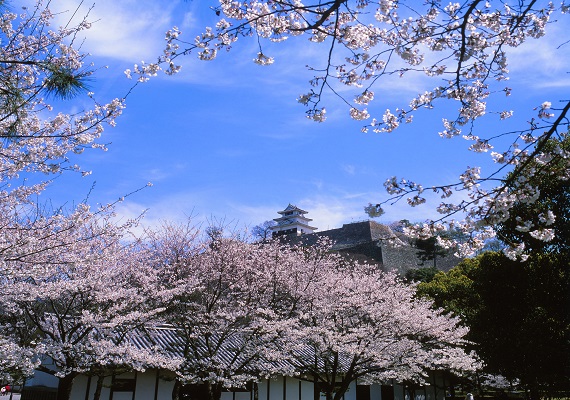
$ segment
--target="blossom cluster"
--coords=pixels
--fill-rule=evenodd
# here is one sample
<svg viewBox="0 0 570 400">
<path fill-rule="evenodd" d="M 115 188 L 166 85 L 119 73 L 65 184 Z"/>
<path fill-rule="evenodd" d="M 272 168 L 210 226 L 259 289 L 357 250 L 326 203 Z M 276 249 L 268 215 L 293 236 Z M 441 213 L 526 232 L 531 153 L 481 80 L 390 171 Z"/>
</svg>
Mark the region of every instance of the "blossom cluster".
<svg viewBox="0 0 570 400">
<path fill-rule="evenodd" d="M 4 183 L 22 173 L 39 172 L 47 174 L 59 173 L 64 170 L 79 170 L 78 166 L 69 164 L 67 154 L 79 153 L 88 148 L 105 149 L 105 145 L 98 142 L 105 123 L 113 126 L 125 107 L 123 99 L 115 99 L 105 104 L 98 103 L 91 92 L 86 99 L 92 103 L 92 108 L 70 114 L 53 111 L 53 107 L 49 100 L 60 97 L 64 99 L 78 95 L 84 90 L 84 81 L 93 74 L 85 65 L 86 55 L 70 44 L 70 40 L 83 30 L 90 28 L 90 23 L 85 20 L 76 25 L 53 30 L 50 26 L 54 17 L 50 10 L 39 2 L 34 8 L 26 9 L 19 15 L 6 10 L 0 14 L 0 57 L 3 63 L 0 79 L 4 88 L 13 88 L 4 91 L 0 99 L 0 130 L 4 139 L 0 153 L 0 180 Z"/>
<path fill-rule="evenodd" d="M 382 273 L 376 267 L 347 261 L 339 254 L 330 251 L 331 243 L 324 239 L 312 246 L 300 247 L 273 240 L 247 244 L 234 236 L 214 235 L 200 241 L 200 232 L 188 225 L 165 224 L 161 229 L 149 232 L 148 248 L 162 284 L 171 296 L 168 300 L 166 319 L 180 330 L 181 340 L 193 356 L 182 361 L 176 374 L 185 382 L 195 382 L 208 373 L 211 384 L 238 387 L 258 378 L 260 370 L 265 377 L 280 374 L 319 374 L 315 379 L 326 381 L 333 376 L 327 366 L 334 357 L 345 359 L 355 367 L 343 371 L 343 381 L 350 382 L 358 376 L 373 380 L 380 379 L 379 372 L 398 380 L 422 380 L 424 371 L 434 365 L 457 371 L 471 371 L 478 366 L 476 358 L 463 350 L 466 328 L 458 326 L 458 321 L 433 309 L 431 302 L 416 300 L 414 287 L 403 284 L 395 275 Z M 232 357 L 224 357 L 224 349 L 232 348 Z M 404 331 L 407 338 L 418 337 L 417 341 L 401 338 Z"/>
<path fill-rule="evenodd" d="M 58 208 L 52 210 L 44 204 L 38 204 L 39 195 L 49 186 L 51 177 L 69 170 L 90 174 L 69 160 L 87 149 L 107 149 L 100 139 L 105 125 L 113 126 L 125 107 L 124 97 L 101 103 L 95 99 L 95 94 L 87 90 L 85 82 L 93 73 L 87 63 L 87 56 L 73 40 L 92 25 L 85 18 L 75 25 L 71 21 L 64 27 L 52 28 L 54 16 L 49 7 L 49 2 L 37 1 L 34 5 L 22 8 L 19 14 L 13 13 L 10 7 L 3 7 L 0 13 L 0 47 L 2 92 L 0 96 L 0 129 L 3 140 L 0 146 L 0 255 L 0 379 L 4 382 L 29 376 L 41 360 L 40 356 L 49 355 L 60 368 L 59 376 L 84 371 L 97 364 L 97 356 L 110 358 L 113 341 L 102 339 L 118 325 L 131 326 L 137 315 L 120 308 L 139 299 L 132 290 L 128 293 L 121 284 L 128 275 L 132 278 L 135 273 L 118 267 L 131 263 L 124 263 L 129 250 L 123 247 L 124 236 L 136 221 L 114 224 L 112 207 L 102 206 L 94 210 L 82 203 L 70 209 Z M 77 96 L 81 99 L 73 104 L 74 114 L 62 111 L 70 106 L 66 101 Z M 78 357 L 78 364 L 70 366 L 68 360 Z M 100 338 L 101 345 L 93 344 Z"/>
<path fill-rule="evenodd" d="M 113 225 L 109 219 L 101 219 L 84 207 L 75 218 L 76 225 L 63 227 L 67 233 L 64 253 L 57 247 L 14 263 L 20 274 L 0 281 L 0 288 L 4 294 L 0 299 L 0 350 L 7 373 L 29 374 L 38 355 L 48 356 L 58 368 L 53 372 L 62 382 L 79 374 L 157 368 L 169 369 L 184 383 L 204 381 L 217 388 L 243 387 L 246 383 L 281 374 L 298 375 L 314 374 L 316 379 L 331 380 L 330 361 L 338 357 L 349 361 L 343 368 L 343 380 L 350 382 L 358 377 L 376 381 L 384 378 L 421 381 L 434 366 L 462 373 L 471 372 L 479 365 L 476 356 L 464 351 L 466 328 L 459 325 L 459 321 L 434 309 L 431 302 L 416 299 L 414 287 L 403 283 L 395 275 L 381 272 L 377 267 L 350 261 L 331 251 L 331 243 L 325 240 L 308 247 L 293 246 L 279 241 L 247 242 L 216 228 L 203 232 L 191 224 L 164 223 L 159 229 L 148 229 L 134 244 L 124 241 L 125 228 Z M 135 345 L 141 337 L 150 338 L 161 325 L 176 331 L 177 347 L 142 347 Z M 33 260 L 44 264 L 42 270 L 30 271 L 26 265 Z M 25 332 L 36 332 L 32 338 Z"/>
</svg>

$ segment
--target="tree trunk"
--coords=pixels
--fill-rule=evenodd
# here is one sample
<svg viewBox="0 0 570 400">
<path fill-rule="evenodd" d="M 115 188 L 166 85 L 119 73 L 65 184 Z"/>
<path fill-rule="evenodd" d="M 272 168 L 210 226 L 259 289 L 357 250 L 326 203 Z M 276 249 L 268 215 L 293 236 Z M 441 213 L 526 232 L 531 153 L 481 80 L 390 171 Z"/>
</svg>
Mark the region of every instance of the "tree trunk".
<svg viewBox="0 0 570 400">
<path fill-rule="evenodd" d="M 103 385 L 104 376 L 97 376 L 97 379 L 96 386 L 93 398 L 93 400 L 100 400 L 100 397 Z"/>
<path fill-rule="evenodd" d="M 324 381 L 320 388 L 321 392 L 325 394 L 325 399 L 328 400 L 334 400 L 335 398 L 335 387 L 334 383 L 326 382 L 325 384 Z"/>
<path fill-rule="evenodd" d="M 345 377 L 340 383 L 338 386 L 333 386 L 333 390 L 336 389 L 336 390 L 333 395 L 334 395 L 333 400 L 342 400 L 342 399 L 349 387 L 351 380 L 348 379 L 350 378 Z"/>
<path fill-rule="evenodd" d="M 69 400 L 70 398 L 71 391 L 74 378 L 78 375 L 76 372 L 70 374 L 63 377 L 59 379 L 57 394 L 57 400 Z"/>
<path fill-rule="evenodd" d="M 182 384 L 177 378 L 174 383 L 174 385 L 172 393 L 172 400 L 179 400 L 180 396 L 180 390 L 182 386 Z"/>
<path fill-rule="evenodd" d="M 220 400 L 222 391 L 222 385 L 218 383 L 217 384 L 213 384 L 209 382 L 208 381 L 207 385 L 209 400 Z"/>
</svg>

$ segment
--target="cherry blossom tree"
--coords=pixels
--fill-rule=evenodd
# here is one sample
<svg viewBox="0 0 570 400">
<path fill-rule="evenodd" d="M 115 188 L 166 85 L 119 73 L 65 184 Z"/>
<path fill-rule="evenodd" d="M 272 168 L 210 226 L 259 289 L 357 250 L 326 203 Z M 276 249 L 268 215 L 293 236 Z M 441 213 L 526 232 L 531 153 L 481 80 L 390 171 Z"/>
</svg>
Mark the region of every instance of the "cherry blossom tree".
<svg viewBox="0 0 570 400">
<path fill-rule="evenodd" d="M 38 360 L 34 358 L 36 354 L 33 349 L 28 348 L 19 345 L 3 334 L 0 335 L 0 381 L 5 382 L 22 382 L 24 378 L 32 375 L 34 370 L 38 364 Z"/>
<path fill-rule="evenodd" d="M 117 287 L 128 275 L 127 270 L 120 272 L 117 267 L 132 265 L 121 243 L 125 233 L 135 221 L 130 221 L 123 225 L 116 225 L 113 221 L 114 214 L 107 210 L 90 211 L 89 206 L 81 205 L 68 215 L 58 214 L 49 216 L 37 215 L 24 204 L 12 211 L 8 205 L 0 202 L 0 244 L 0 290 L 3 294 L 0 300 L 0 325 L 2 329 L 0 348 L 4 360 L 11 360 L 13 366 L 2 371 L 13 372 L 14 380 L 29 375 L 37 364 L 39 355 L 51 357 L 60 370 L 51 372 L 61 375 L 61 388 L 65 392 L 78 371 L 86 371 L 85 366 L 71 356 L 83 353 L 85 358 L 90 357 L 86 349 L 90 340 L 110 340 L 95 323 L 103 324 L 104 316 L 117 315 L 104 323 L 114 326 L 112 322 L 121 323 L 120 307 L 112 305 L 113 301 L 120 301 L 126 310 L 132 303 L 120 298 L 114 299 L 110 296 L 123 294 L 128 299 L 137 299 L 127 295 Z M 118 331 L 113 329 L 113 340 L 119 343 Z M 99 315 L 96 320 L 90 321 L 90 311 Z M 105 308 L 109 308 L 109 314 L 97 314 Z M 106 287 L 105 293 L 98 291 Z"/>
<path fill-rule="evenodd" d="M 323 59 L 315 62 L 309 67 L 314 74 L 309 91 L 300 95 L 298 101 L 307 107 L 307 117 L 320 123 L 326 119 L 325 103 L 327 94 L 340 97 L 352 119 L 363 121 L 362 131 L 382 133 L 395 131 L 400 125 L 410 123 L 419 110 L 437 108 L 446 100 L 454 105 L 456 110 L 442 116 L 442 125 L 436 133 L 444 138 L 464 137 L 471 152 L 489 154 L 497 167 L 485 173 L 477 166 L 468 167 L 455 181 L 424 184 L 405 178 L 390 177 L 384 184 L 388 197 L 365 208 L 372 217 L 382 214 L 384 206 L 403 200 L 415 207 L 432 198 L 441 203 L 437 207 L 440 217 L 409 228 L 409 234 L 424 240 L 446 229 L 458 229 L 470 235 L 470 240 L 465 243 L 448 240 L 440 240 L 442 247 L 452 247 L 462 256 L 473 254 L 495 235 L 494 227 L 510 216 L 513 203 L 520 201 L 533 204 L 536 192 L 526 181 L 535 171 L 534 165 L 540 164 L 544 173 L 549 173 L 551 163 L 567 165 L 561 172 L 558 167 L 551 174 L 560 179 L 568 179 L 568 151 L 560 146 L 546 147 L 549 138 L 562 142 L 567 134 L 570 103 L 567 99 L 552 99 L 541 104 L 529 104 L 527 123 L 517 128 L 501 128 L 501 121 L 509 119 L 514 113 L 508 108 L 494 108 L 491 101 L 499 96 L 509 96 L 514 92 L 508 85 L 510 51 L 528 41 L 544 38 L 548 26 L 564 18 L 570 7 L 567 1 L 553 2 L 538 0 L 513 1 L 473 0 L 461 2 L 386 0 L 346 0 L 312 1 L 267 0 L 247 1 L 221 0 L 213 10 L 218 18 L 216 24 L 195 37 L 186 39 L 176 27 L 167 32 L 164 54 L 154 63 L 136 66 L 125 73 L 144 81 L 163 68 L 168 75 L 180 71 L 177 58 L 194 52 L 201 60 L 212 60 L 223 50 L 229 50 L 240 37 L 253 37 L 260 46 L 254 61 L 261 65 L 270 65 L 275 61 L 266 48 L 266 43 L 290 41 L 303 37 L 325 49 Z M 431 83 L 432 89 L 418 94 L 406 104 L 396 104 L 373 118 L 375 91 L 393 77 L 414 78 L 419 76 Z M 483 115 L 497 115 L 497 127 L 486 132 L 477 127 Z M 552 236 L 543 231 L 549 227 L 543 223 L 531 220 L 529 229 L 545 240 Z M 514 242 L 506 252 L 513 259 L 523 252 Z M 560 52 L 569 46 L 561 39 Z"/>
<path fill-rule="evenodd" d="M 166 309 L 163 320 L 176 328 L 180 343 L 177 353 L 182 359 L 176 371 L 178 379 L 174 389 L 173 398 L 177 398 L 182 384 L 204 384 L 210 400 L 219 400 L 223 389 L 243 387 L 249 382 L 288 372 L 293 373 L 291 366 L 272 353 L 269 345 L 290 321 L 280 318 L 275 309 L 278 303 L 282 308 L 285 303 L 281 303 L 280 287 L 277 283 L 278 276 L 283 277 L 289 261 L 287 247 L 275 242 L 264 244 L 253 244 L 231 237 L 204 234 L 190 225 L 164 224 L 159 231 L 149 231 L 148 249 L 153 256 L 149 257 L 158 269 L 161 285 L 160 293 Z"/>
<path fill-rule="evenodd" d="M 0 12 L 0 115 L 0 232 L 1 275 L 11 274 L 6 264 L 16 260 L 26 262 L 26 257 L 41 254 L 43 243 L 51 243 L 53 236 L 77 224 L 83 218 L 89 220 L 98 213 L 112 212 L 108 206 L 106 210 L 91 211 L 83 204 L 67 212 L 60 209 L 51 210 L 37 203 L 37 197 L 50 183 L 50 179 L 66 171 L 77 171 L 85 175 L 90 174 L 71 162 L 75 155 L 92 148 L 105 150 L 105 145 L 98 142 L 106 123 L 112 127 L 125 106 L 124 99 L 114 99 L 105 104 L 95 100 L 95 94 L 87 91 L 86 80 L 92 78 L 95 71 L 87 63 L 87 54 L 80 51 L 81 43 L 76 43 L 77 34 L 91 26 L 86 17 L 76 25 L 70 24 L 57 28 L 52 27 L 54 16 L 49 8 L 49 3 L 39 0 L 30 7 L 2 6 Z M 39 263 L 29 263 L 30 267 L 41 267 Z M 65 246 L 62 241 L 57 246 Z M 75 109 L 72 114 L 68 109 Z"/>
<path fill-rule="evenodd" d="M 349 262 L 339 254 L 331 251 L 331 243 L 325 241 L 312 246 L 292 246 L 279 241 L 248 243 L 234 237 L 200 240 L 199 231 L 186 225 L 165 225 L 161 234 L 152 233 L 149 248 L 156 254 L 157 266 L 164 262 L 163 282 L 168 306 L 164 319 L 177 329 L 181 341 L 177 352 L 183 357 L 177 372 L 180 381 L 175 390 L 183 383 L 204 384 L 211 400 L 218 400 L 224 388 L 243 387 L 246 383 L 278 375 L 312 376 L 330 400 L 340 399 L 352 381 L 359 379 L 381 382 L 391 379 L 422 381 L 431 370 L 473 371 L 478 365 L 474 355 L 465 353 L 463 337 L 468 330 L 458 326 L 457 320 L 433 310 L 431 302 L 414 299 L 415 289 L 401 282 L 393 275 L 383 273 L 372 267 Z"/>
<path fill-rule="evenodd" d="M 159 311 L 146 301 L 148 294 L 145 289 L 154 287 L 152 270 L 142 263 L 138 263 L 130 248 L 122 243 L 124 227 L 113 224 L 108 216 L 107 225 L 100 217 L 95 217 L 59 232 L 52 227 L 52 240 L 63 245 L 53 245 L 48 252 L 44 243 L 41 253 L 13 263 L 11 276 L 7 276 L 2 283 L 3 296 L 0 300 L 2 333 L 12 341 L 2 348 L 14 347 L 12 353 L 29 349 L 37 357 L 51 359 L 55 370 L 40 364 L 36 368 L 59 378 L 58 398 L 68 400 L 73 380 L 80 373 L 96 373 L 104 368 L 111 369 L 118 365 L 131 369 L 152 366 L 158 364 L 152 353 L 142 354 L 128 341 L 129 335 L 134 329 L 143 326 Z M 42 270 L 29 268 L 29 263 L 37 264 Z M 20 363 L 30 362 L 24 357 Z"/>
<path fill-rule="evenodd" d="M 107 103 L 97 102 L 94 93 L 88 92 L 86 82 L 94 72 L 75 37 L 90 26 L 87 17 L 75 25 L 70 23 L 58 28 L 52 26 L 54 16 L 49 8 L 49 2 L 39 0 L 28 7 L 0 4 L 0 135 L 2 139 L 0 146 L 0 286 L 3 293 L 0 308 L 2 372 L 15 378 L 28 375 L 37 365 L 37 354 L 44 354 L 52 358 L 59 368 L 62 394 L 68 392 L 73 375 L 86 370 L 86 359 L 96 354 L 99 362 L 109 355 L 111 342 L 115 344 L 115 353 L 119 353 L 116 335 L 110 343 L 106 332 L 118 333 L 116 326 L 124 326 L 137 315 L 123 311 L 112 302 L 121 299 L 127 308 L 132 304 L 117 284 L 124 281 L 118 267 L 119 254 L 124 254 L 119 241 L 134 220 L 119 226 L 112 223 L 113 206 L 104 206 L 92 211 L 85 203 L 67 211 L 60 209 L 51 210 L 37 203 L 37 197 L 50 183 L 51 178 L 69 170 L 89 175 L 70 160 L 87 149 L 105 149 L 105 144 L 98 142 L 105 124 L 112 126 L 124 107 L 124 99 L 114 99 Z"/>
<path fill-rule="evenodd" d="M 94 93 L 87 92 L 86 79 L 91 78 L 94 72 L 86 63 L 87 54 L 80 51 L 80 43 L 76 46 L 75 39 L 78 33 L 90 27 L 90 23 L 85 19 L 75 26 L 69 25 L 55 29 L 51 26 L 54 17 L 48 6 L 39 0 L 32 8 L 21 8 L 19 15 L 9 10 L 13 7 L 3 9 L 0 15 L 0 61 L 3 67 L 0 73 L 0 136 L 4 138 L 0 153 L 0 178 L 3 183 L 2 187 L 6 190 L 8 181 L 23 173 L 38 172 L 53 174 L 66 170 L 79 170 L 79 166 L 70 163 L 68 155 L 82 152 L 88 148 L 106 149 L 103 143 L 97 143 L 105 123 L 113 126 L 124 107 L 124 99 L 115 99 L 106 104 L 97 103 Z M 59 101 L 74 98 L 74 105 L 82 104 L 77 101 L 82 93 L 81 100 L 92 104 L 92 109 L 73 113 L 65 113 L 65 102 Z M 40 185 L 36 190 L 42 190 Z"/>
<path fill-rule="evenodd" d="M 79 166 L 71 163 L 71 158 L 89 148 L 105 149 L 105 145 L 98 142 L 105 123 L 113 126 L 124 107 L 124 99 L 115 99 L 106 104 L 97 102 L 93 93 L 87 93 L 85 81 L 95 72 L 86 65 L 87 54 L 81 52 L 75 42 L 76 34 L 91 27 L 86 18 L 76 25 L 52 28 L 53 14 L 42 0 L 30 7 L 22 7 L 19 14 L 12 11 L 15 7 L 2 5 L 0 12 L 0 116 L 0 244 L 0 277 L 14 278 L 17 271 L 12 270 L 14 265 L 27 266 L 24 276 L 28 276 L 32 269 L 42 270 L 51 263 L 48 255 L 57 247 L 62 252 L 75 244 L 68 239 L 84 241 L 89 240 L 90 236 L 66 235 L 68 230 L 78 228 L 81 221 L 92 221 L 94 217 L 112 212 L 111 206 L 104 206 L 99 210 L 91 211 L 84 203 L 67 212 L 62 209 L 51 210 L 37 203 L 37 197 L 50 183 L 50 178 L 69 170 L 88 175 L 90 171 L 81 171 Z M 66 114 L 69 104 L 64 101 L 74 97 L 73 108 L 90 103 L 93 108 Z"/>
<path fill-rule="evenodd" d="M 281 345 L 300 375 L 312 377 L 327 400 L 341 400 L 350 383 L 358 379 L 367 382 L 384 382 L 391 381 L 424 383 L 431 371 L 444 370 L 462 374 L 475 371 L 479 364 L 475 355 L 466 353 L 464 337 L 468 330 L 458 325 L 459 321 L 433 309 L 431 303 L 414 298 L 414 288 L 401 282 L 395 275 L 381 272 L 371 267 L 354 265 L 340 268 L 336 267 L 311 285 L 311 290 L 304 292 L 308 297 L 298 312 L 298 326 L 286 332 Z"/>
</svg>

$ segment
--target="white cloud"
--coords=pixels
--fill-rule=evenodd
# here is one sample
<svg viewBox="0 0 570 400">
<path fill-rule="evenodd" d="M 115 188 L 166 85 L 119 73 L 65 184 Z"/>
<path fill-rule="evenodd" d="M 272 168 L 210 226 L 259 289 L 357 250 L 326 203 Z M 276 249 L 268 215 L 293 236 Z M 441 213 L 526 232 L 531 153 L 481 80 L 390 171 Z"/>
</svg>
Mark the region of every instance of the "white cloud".
<svg viewBox="0 0 570 400">
<path fill-rule="evenodd" d="M 283 210 L 288 204 L 270 202 L 254 205 L 237 202 L 230 199 L 223 200 L 216 189 L 207 190 L 203 189 L 197 191 L 173 193 L 161 197 L 151 196 L 149 201 L 135 201 L 128 199 L 117 205 L 116 210 L 119 221 L 135 218 L 146 212 L 140 225 L 135 231 L 140 234 L 145 227 L 157 227 L 164 221 L 184 222 L 190 217 L 196 224 L 207 225 L 213 220 L 219 221 L 223 220 L 225 224 L 239 231 L 249 229 L 258 224 L 278 217 L 277 212 Z M 364 220 L 368 218 L 363 210 L 365 203 L 364 196 L 360 194 L 318 194 L 308 196 L 299 200 L 290 200 L 300 207 L 308 211 L 307 217 L 313 219 L 312 224 L 320 230 L 339 228 L 345 223 Z"/>
<path fill-rule="evenodd" d="M 107 0 L 97 0 L 92 9 L 86 4 L 79 6 L 79 0 L 61 0 L 52 5 L 53 11 L 57 13 L 57 23 L 63 25 L 76 13 L 72 23 L 78 23 L 80 19 L 89 13 L 87 20 L 94 23 L 90 29 L 82 32 L 86 38 L 83 49 L 95 56 L 108 57 L 129 62 L 154 61 L 162 50 L 165 31 L 171 28 L 173 11 L 178 2 L 166 2 L 123 0 L 119 1 Z"/>
<path fill-rule="evenodd" d="M 512 76 L 523 83 L 527 87 L 529 85 L 536 88 L 547 88 L 568 87 L 569 81 L 567 75 L 570 62 L 570 56 L 568 52 L 569 43 L 564 43 L 567 39 L 567 33 L 570 28 L 570 23 L 565 19 L 559 19 L 556 23 L 550 24 L 547 28 L 547 35 L 539 39 L 529 39 L 520 46 L 516 48 L 508 49 L 509 68 Z"/>
<path fill-rule="evenodd" d="M 149 180 L 149 181 L 154 183 L 158 181 L 161 181 L 168 178 L 173 175 L 173 173 L 172 169 L 154 168 L 144 172 L 142 175 L 144 175 L 145 179 Z"/>
<path fill-rule="evenodd" d="M 344 164 L 342 165 L 342 169 L 346 174 L 351 175 L 355 175 L 356 171 L 356 167 L 354 165 Z"/>
<path fill-rule="evenodd" d="M 335 190 L 324 193 L 312 193 L 300 199 L 287 199 L 283 202 L 276 203 L 274 199 L 265 202 L 261 198 L 252 205 L 230 199 L 221 198 L 220 192 L 216 189 L 207 189 L 202 188 L 193 191 L 173 193 L 160 197 L 152 196 L 149 201 L 131 201 L 130 199 L 118 204 L 116 209 L 119 221 L 137 217 L 146 210 L 145 215 L 135 232 L 140 234 L 145 227 L 157 227 L 165 221 L 185 222 L 190 218 L 196 225 L 207 226 L 212 223 L 221 224 L 236 232 L 244 232 L 265 221 L 279 217 L 278 212 L 286 207 L 288 201 L 307 211 L 306 216 L 312 220 L 310 224 L 320 231 L 339 228 L 344 224 L 368 220 L 368 216 L 364 211 L 364 206 L 370 202 L 374 203 L 386 198 L 386 194 L 381 192 L 353 193 Z M 416 222 L 442 217 L 434 210 L 441 199 L 433 196 L 426 204 L 416 207 L 410 207 L 404 199 L 393 205 L 386 205 L 384 214 L 377 222 L 384 223 L 405 219 Z M 453 195 L 456 201 L 460 201 L 464 194 Z"/>
<path fill-rule="evenodd" d="M 255 206 L 233 203 L 229 206 L 238 214 L 242 216 L 245 225 L 249 228 L 280 216 L 276 213 L 286 207 L 286 204 L 267 204 Z"/>
<path fill-rule="evenodd" d="M 570 87 L 570 78 L 562 77 L 562 78 L 551 80 L 553 79 L 547 79 L 534 82 L 534 86 L 538 89 L 542 88 L 545 89 L 566 89 Z"/>
<path fill-rule="evenodd" d="M 164 221 L 175 222 L 185 222 L 190 218 L 196 221 L 196 225 L 205 220 L 195 214 L 193 206 L 185 202 L 183 198 L 174 196 L 169 198 L 147 203 L 132 201 L 128 199 L 116 206 L 116 221 L 120 222 L 124 222 L 130 219 L 134 219 L 144 215 L 139 224 L 132 230 L 135 235 L 140 236 L 143 232 L 145 228 L 156 228 L 161 225 Z"/>
<path fill-rule="evenodd" d="M 364 206 L 362 198 L 356 198 L 349 196 L 319 195 L 301 199 L 296 205 L 308 212 L 307 217 L 314 220 L 310 223 L 321 231 L 332 229 L 339 228 L 344 224 L 369 219 L 364 212 Z"/>
<path fill-rule="evenodd" d="M 218 190 L 214 188 L 200 188 L 193 191 L 172 193 L 162 196 L 151 195 L 148 201 L 133 201 L 128 199 L 116 206 L 117 219 L 124 221 L 130 218 L 137 218 L 142 212 L 146 212 L 136 232 L 140 233 L 146 227 L 158 227 L 163 221 L 184 222 L 190 218 L 197 225 L 207 226 L 213 222 L 222 222 L 226 227 L 240 231 L 277 216 L 276 211 L 281 209 L 270 206 L 261 207 L 246 206 L 221 199 Z"/>
</svg>

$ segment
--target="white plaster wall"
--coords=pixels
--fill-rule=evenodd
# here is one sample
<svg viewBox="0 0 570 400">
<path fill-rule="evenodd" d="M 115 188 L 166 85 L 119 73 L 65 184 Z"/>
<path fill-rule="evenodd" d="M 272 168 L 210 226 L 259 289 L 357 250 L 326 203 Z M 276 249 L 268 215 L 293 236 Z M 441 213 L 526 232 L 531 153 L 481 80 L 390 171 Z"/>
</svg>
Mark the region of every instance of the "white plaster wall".
<svg viewBox="0 0 570 400">
<path fill-rule="evenodd" d="M 221 400 L 251 400 L 252 398 L 252 393 L 250 392 L 231 392 L 225 391 L 221 393 Z"/>
<path fill-rule="evenodd" d="M 133 398 L 133 393 L 131 392 L 114 392 L 113 395 L 113 400 L 132 400 Z"/>
<path fill-rule="evenodd" d="M 314 394 L 313 383 L 289 377 L 286 378 L 280 377 L 278 378 L 270 379 L 269 381 L 265 380 L 258 383 L 258 400 L 268 400 L 268 385 L 269 387 L 269 400 L 313 400 Z M 285 382 L 286 388 L 286 399 L 283 399 L 283 386 Z M 301 397 L 299 399 L 299 393 L 301 393 Z M 243 400 L 250 400 L 249 398 Z"/>
<path fill-rule="evenodd" d="M 103 400 L 108 400 L 110 397 L 110 390 L 112 379 L 112 377 L 108 376 L 110 377 L 105 377 L 103 381 L 103 387 L 102 387 L 100 399 Z M 96 383 L 94 382 L 91 384 L 93 385 Z"/>
<path fill-rule="evenodd" d="M 232 399 L 239 400 L 251 400 L 252 395 L 251 392 L 240 392 L 230 393 L 232 392 L 228 393 L 232 396 Z"/>
<path fill-rule="evenodd" d="M 267 400 L 267 387 L 268 389 L 267 381 L 265 380 L 258 383 L 258 400 Z"/>
<path fill-rule="evenodd" d="M 157 370 L 148 370 L 143 373 L 139 372 L 136 373 L 135 400 L 154 400 Z M 85 400 L 85 393 L 87 385 L 87 377 L 81 376 L 74 380 L 72 391 L 71 400 Z M 159 379 L 159 383 L 157 397 L 158 400 L 170 400 L 172 396 L 172 390 L 174 385 L 173 381 L 163 379 Z M 100 400 L 109 400 L 110 396 L 111 377 L 106 377 L 103 386 Z M 132 392 L 114 392 L 113 396 L 113 400 L 132 400 Z M 92 378 L 89 393 L 89 400 L 92 400 L 96 386 L 97 378 Z M 118 375 L 117 378 L 135 378 L 135 372 Z"/>
<path fill-rule="evenodd" d="M 258 383 L 258 400 L 314 400 L 314 393 L 313 382 L 291 378 L 278 377 L 270 380 L 265 380 Z M 148 370 L 143 373 L 137 373 L 136 379 L 135 400 L 154 400 L 157 373 L 159 377 L 158 383 L 157 400 L 170 400 L 174 384 L 174 375 L 154 370 Z M 432 378 L 433 383 L 423 389 L 416 390 L 416 399 L 404 399 L 403 386 L 394 384 L 394 400 L 445 400 L 445 393 L 442 378 Z M 88 378 L 84 376 L 79 376 L 74 381 L 71 396 L 71 400 L 85 400 Z M 223 392 L 221 400 L 253 400 L 253 392 Z M 370 386 L 370 400 L 390 400 L 381 398 L 381 385 L 375 384 Z M 110 394 L 111 377 L 106 377 L 101 395 L 101 400 L 109 400 Z M 344 396 L 344 400 L 356 400 L 356 383 L 352 382 Z M 115 392 L 112 400 L 131 400 L 133 394 L 129 392 Z M 92 400 L 95 389 L 97 378 L 91 380 L 88 400 Z M 134 372 L 117 376 L 121 378 L 134 378 Z M 286 385 L 286 399 L 283 398 L 284 384 Z M 52 388 L 57 386 L 57 380 Z M 48 379 L 54 377 L 47 375 Z M 41 379 L 35 379 L 37 383 Z M 38 372 L 37 376 L 41 376 Z"/>
<path fill-rule="evenodd" d="M 269 390 L 269 400 L 286 400 L 284 399 L 283 398 L 283 384 L 284 378 L 282 377 L 278 377 L 280 378 L 276 378 L 270 379 Z M 262 400 L 264 399 L 260 399 L 258 400 Z"/>
<path fill-rule="evenodd" d="M 155 387 L 156 381 L 157 370 L 149 370 L 142 373 L 137 373 L 137 379 L 135 391 L 136 396 L 136 400 L 154 400 Z"/>
<path fill-rule="evenodd" d="M 370 386 L 370 399 L 373 400 L 382 400 L 381 391 L 381 385 L 377 384 L 374 384 Z"/>
<path fill-rule="evenodd" d="M 394 400 L 404 400 L 403 386 L 402 388 L 402 386 L 398 384 L 394 384 L 393 386 L 394 388 Z"/>
<path fill-rule="evenodd" d="M 356 400 L 356 381 L 352 381 L 354 382 L 351 382 L 348 389 L 345 393 L 343 397 L 344 400 Z"/>
<path fill-rule="evenodd" d="M 74 379 L 70 397 L 71 400 L 85 400 L 86 392 L 89 383 L 89 389 L 88 400 L 94 399 L 93 398 L 98 378 L 96 377 L 92 377 L 90 384 L 87 376 L 80 375 Z M 103 387 L 101 393 L 100 400 L 108 400 L 110 396 L 110 392 L 109 388 L 111 384 L 111 377 L 104 377 Z"/>
<path fill-rule="evenodd" d="M 86 393 L 88 381 L 88 377 L 82 375 L 74 378 L 70 396 L 71 400 L 84 400 Z M 92 399 L 92 395 L 88 399 Z M 93 388 L 95 383 L 92 383 Z"/>
<path fill-rule="evenodd" d="M 172 393 L 174 386 L 174 380 L 169 380 L 159 379 L 159 381 L 157 397 L 158 400 L 168 400 L 172 399 Z"/>
<path fill-rule="evenodd" d="M 298 379 L 292 378 L 287 378 L 286 383 L 286 400 L 300 400 L 299 397 L 299 388 L 300 382 Z M 313 400 L 311 399 L 306 399 L 309 400 Z"/>
<path fill-rule="evenodd" d="M 301 389 L 302 387 L 301 394 L 301 400 L 313 400 L 314 396 L 314 384 L 311 382 L 305 381 L 301 381 Z"/>
</svg>

